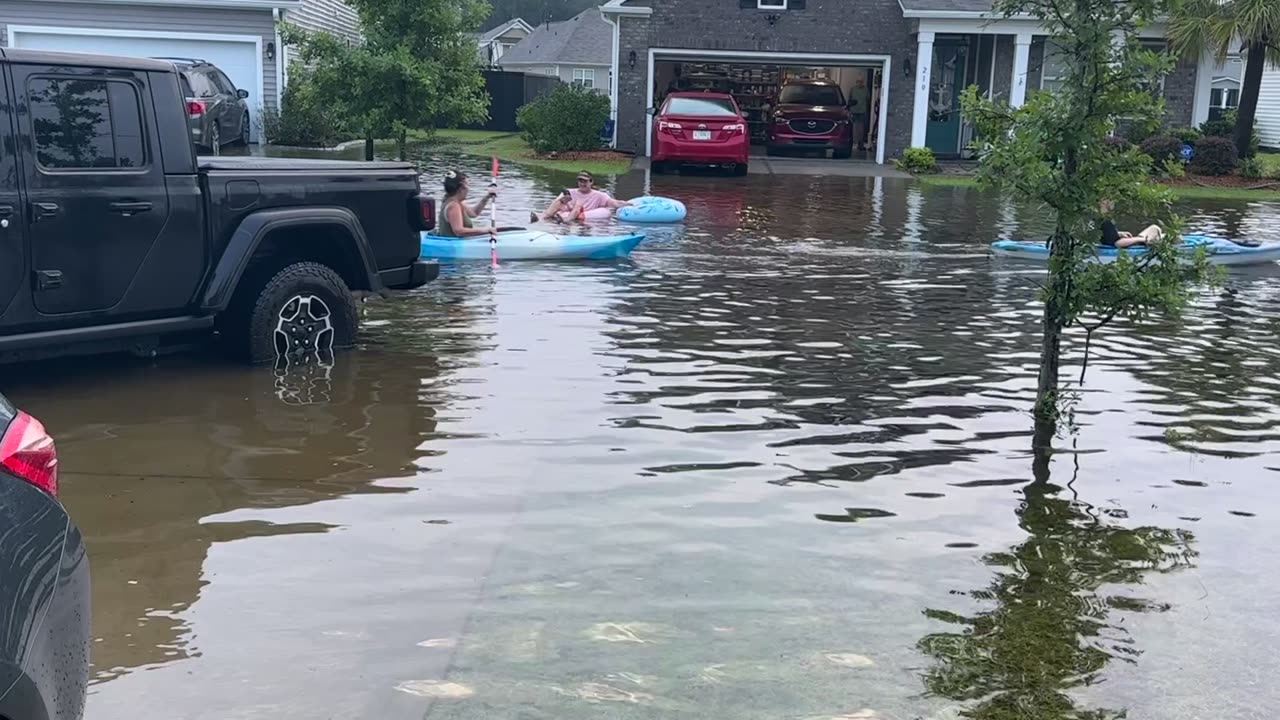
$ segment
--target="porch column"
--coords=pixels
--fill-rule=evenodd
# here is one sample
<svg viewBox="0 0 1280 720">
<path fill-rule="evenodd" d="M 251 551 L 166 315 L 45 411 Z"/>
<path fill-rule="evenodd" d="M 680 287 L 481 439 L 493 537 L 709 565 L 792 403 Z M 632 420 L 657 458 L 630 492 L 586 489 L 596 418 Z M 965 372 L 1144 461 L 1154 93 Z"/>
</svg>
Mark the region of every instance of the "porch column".
<svg viewBox="0 0 1280 720">
<path fill-rule="evenodd" d="M 1198 127 L 1208 120 L 1209 116 L 1212 87 L 1213 73 L 1217 65 L 1216 59 L 1212 53 L 1206 51 L 1201 57 L 1198 64 L 1196 73 L 1195 94 L 1193 99 L 1192 122 L 1192 127 Z"/>
<path fill-rule="evenodd" d="M 1029 54 L 1032 37 L 1031 33 L 1018 33 L 1015 37 L 1015 50 L 1011 84 L 1010 103 L 1011 107 L 1016 108 L 1020 107 L 1026 102 L 1027 82 L 1029 67 Z"/>
<path fill-rule="evenodd" d="M 926 135 L 928 116 L 928 102 L 931 73 L 931 64 L 933 52 L 934 32 L 922 31 L 918 33 L 918 49 L 916 61 L 916 77 L 911 138 L 911 147 L 921 148 L 926 146 Z"/>
</svg>

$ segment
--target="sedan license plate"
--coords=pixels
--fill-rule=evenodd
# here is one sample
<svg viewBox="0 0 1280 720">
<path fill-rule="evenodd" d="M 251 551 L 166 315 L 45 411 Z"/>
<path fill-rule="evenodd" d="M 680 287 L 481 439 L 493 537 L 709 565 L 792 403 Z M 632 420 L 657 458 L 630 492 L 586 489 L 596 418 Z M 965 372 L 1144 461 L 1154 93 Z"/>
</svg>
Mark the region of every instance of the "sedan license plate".
<svg viewBox="0 0 1280 720">
<path fill-rule="evenodd" d="M 695 130 L 693 133 L 693 139 L 696 141 L 709 141 L 711 138 L 711 130 Z"/>
</svg>

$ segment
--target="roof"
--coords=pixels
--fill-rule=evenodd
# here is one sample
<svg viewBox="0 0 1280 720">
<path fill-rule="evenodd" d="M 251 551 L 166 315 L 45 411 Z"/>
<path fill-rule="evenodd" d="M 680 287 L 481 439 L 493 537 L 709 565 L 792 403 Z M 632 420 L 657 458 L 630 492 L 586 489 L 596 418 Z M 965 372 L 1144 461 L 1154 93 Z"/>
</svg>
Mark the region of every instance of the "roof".
<svg viewBox="0 0 1280 720">
<path fill-rule="evenodd" d="M 499 37 L 515 27 L 519 27 L 527 33 L 531 32 L 533 28 L 520 18 L 515 18 L 492 29 L 482 33 L 476 34 L 480 43 L 487 43 Z"/>
<path fill-rule="evenodd" d="M 605 20 L 598 8 L 589 8 L 570 20 L 540 25 L 528 36 L 506 52 L 499 62 L 502 66 L 515 65 L 571 64 L 606 66 L 612 64 L 612 38 L 613 26 Z"/>
<path fill-rule="evenodd" d="M 6 48 L 0 50 L 0 57 L 8 61 L 41 65 L 68 66 L 87 66 L 97 68 L 118 69 L 153 72 L 175 72 L 175 67 L 172 62 L 150 59 L 90 54 L 55 52 Z"/>
<path fill-rule="evenodd" d="M 985 14 L 993 12 L 993 0 L 899 0 L 899 4 L 906 13 L 948 13 Z"/>
</svg>

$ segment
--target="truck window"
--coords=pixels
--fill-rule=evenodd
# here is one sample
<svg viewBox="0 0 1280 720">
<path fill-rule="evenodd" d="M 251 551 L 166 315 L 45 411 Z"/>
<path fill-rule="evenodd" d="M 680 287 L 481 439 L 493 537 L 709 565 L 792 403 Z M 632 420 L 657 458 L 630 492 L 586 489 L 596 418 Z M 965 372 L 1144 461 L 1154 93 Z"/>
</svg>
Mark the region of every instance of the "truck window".
<svg viewBox="0 0 1280 720">
<path fill-rule="evenodd" d="M 146 167 L 147 161 L 139 96 L 134 85 L 122 81 L 90 79 L 58 79 L 34 77 L 28 82 L 28 96 L 37 162 L 43 169 L 56 170 L 115 169 Z"/>
</svg>

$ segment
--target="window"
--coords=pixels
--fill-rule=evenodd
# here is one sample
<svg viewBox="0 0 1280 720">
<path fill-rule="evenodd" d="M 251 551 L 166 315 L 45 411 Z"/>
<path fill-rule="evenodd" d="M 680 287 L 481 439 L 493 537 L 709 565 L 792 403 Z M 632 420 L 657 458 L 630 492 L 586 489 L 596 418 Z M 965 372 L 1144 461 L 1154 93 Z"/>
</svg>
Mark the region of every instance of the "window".
<svg viewBox="0 0 1280 720">
<path fill-rule="evenodd" d="M 1044 47 L 1044 56 L 1041 68 L 1041 90 L 1052 93 L 1058 92 L 1064 83 L 1067 70 L 1065 51 L 1058 43 L 1051 39 L 1046 39 Z"/>
<path fill-rule="evenodd" d="M 1239 97 L 1239 89 L 1226 89 L 1216 88 L 1211 90 L 1211 95 L 1210 106 L 1214 108 L 1220 108 L 1229 109 L 1238 107 Z"/>
<path fill-rule="evenodd" d="M 32 78 L 28 84 L 28 97 L 37 161 L 44 169 L 61 170 L 135 168 L 147 165 L 138 92 L 132 84 L 120 81 Z"/>
<path fill-rule="evenodd" d="M 1211 101 L 1210 103 L 1211 107 L 1223 107 L 1223 89 L 1211 89 Z"/>
<path fill-rule="evenodd" d="M 708 98 L 676 97 L 669 100 L 664 110 L 664 114 L 701 117 L 737 117 L 738 113 L 730 100 L 721 98 Z"/>
<path fill-rule="evenodd" d="M 207 98 L 214 97 L 217 93 L 216 89 L 207 76 L 202 73 L 196 72 L 182 73 L 192 91 L 191 97 Z"/>
<path fill-rule="evenodd" d="M 781 104 L 795 104 L 813 106 L 841 106 L 845 104 L 840 88 L 834 85 L 810 84 L 794 84 L 784 86 L 777 101 Z"/>
<path fill-rule="evenodd" d="M 221 71 L 217 71 L 212 73 L 215 82 L 225 94 L 233 96 L 237 95 L 237 89 L 233 82 Z"/>
<path fill-rule="evenodd" d="M 1226 104 L 1226 108 L 1234 108 L 1238 107 L 1239 101 L 1239 89 L 1230 89 L 1227 91 Z"/>
<path fill-rule="evenodd" d="M 573 69 L 573 84 L 589 89 L 594 89 L 595 85 L 595 69 L 579 69 Z"/>
</svg>

